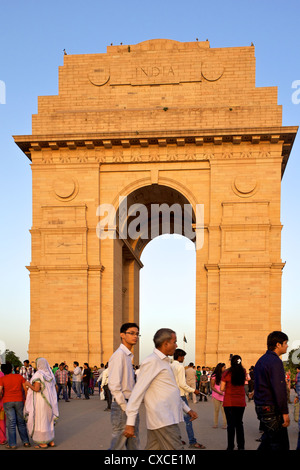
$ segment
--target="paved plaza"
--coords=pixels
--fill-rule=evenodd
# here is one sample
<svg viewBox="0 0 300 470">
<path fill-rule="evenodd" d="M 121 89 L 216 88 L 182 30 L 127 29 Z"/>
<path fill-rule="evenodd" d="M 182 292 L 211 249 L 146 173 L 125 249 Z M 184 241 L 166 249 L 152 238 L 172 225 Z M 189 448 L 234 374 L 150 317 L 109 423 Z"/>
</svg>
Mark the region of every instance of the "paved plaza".
<svg viewBox="0 0 300 470">
<path fill-rule="evenodd" d="M 95 395 L 91 396 L 90 400 L 72 398 L 69 403 L 59 400 L 59 406 L 60 418 L 56 426 L 55 435 L 55 439 L 56 447 L 52 449 L 48 448 L 49 451 L 60 450 L 107 450 L 110 444 L 111 434 L 110 412 L 105 410 L 106 406 L 106 402 L 99 400 L 98 390 Z M 207 402 L 201 402 L 194 405 L 189 401 L 189 405 L 198 413 L 198 419 L 193 422 L 195 435 L 200 443 L 205 445 L 207 450 L 225 450 L 227 443 L 226 430 L 222 429 L 221 416 L 220 419 L 220 426 L 216 429 L 213 428 L 213 407 L 212 400 L 210 397 Z M 259 428 L 259 424 L 255 414 L 254 404 L 252 400 L 251 402 L 247 404 L 244 416 L 244 422 L 246 450 L 256 450 L 259 444 L 256 439 L 260 437 Z M 293 419 L 293 404 L 289 404 L 291 423 L 289 429 L 290 447 L 293 451 L 296 447 L 298 432 L 298 425 Z M 144 405 L 142 404 L 140 411 L 140 430 L 141 448 L 144 449 L 146 442 L 146 431 Z M 182 435 L 182 439 L 186 441 L 187 437 L 185 429 L 185 425 L 181 422 Z M 18 445 L 18 449 L 24 449 L 19 440 Z M 294 401 L 294 391 L 291 394 L 291 401 Z M 32 447 L 24 451 L 34 450 L 40 452 Z M 0 449 L 9 452 L 2 445 Z M 196 452 L 205 452 L 198 449 Z M 184 447 L 188 450 L 188 444 Z"/>
</svg>

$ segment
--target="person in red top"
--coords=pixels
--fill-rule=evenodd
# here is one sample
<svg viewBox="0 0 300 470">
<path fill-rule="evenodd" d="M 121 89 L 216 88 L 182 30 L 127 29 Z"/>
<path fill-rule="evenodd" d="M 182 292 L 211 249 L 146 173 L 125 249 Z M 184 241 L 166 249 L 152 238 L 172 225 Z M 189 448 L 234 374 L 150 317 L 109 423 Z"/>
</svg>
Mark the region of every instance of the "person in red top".
<svg viewBox="0 0 300 470">
<path fill-rule="evenodd" d="M 26 423 L 23 416 L 24 400 L 24 389 L 23 384 L 25 383 L 25 379 L 21 375 L 12 373 L 12 365 L 7 362 L 3 367 L 4 376 L 0 377 L 0 397 L 3 397 L 3 407 L 6 415 L 7 425 L 7 432 L 8 441 L 7 448 L 14 449 L 17 447 L 16 436 L 16 428 L 17 428 L 21 439 L 25 447 L 29 447 L 30 446 Z"/>
<path fill-rule="evenodd" d="M 1 397 L 0 398 L 0 445 L 5 445 L 7 444 L 6 427 L 6 418 L 3 406 L 3 401 Z M 4 373 L 0 369 L 0 377 L 4 377 Z M 3 366 L 1 366 L 1 368 L 2 369 Z"/>
<path fill-rule="evenodd" d="M 224 372 L 222 376 L 220 389 L 224 392 L 224 396 L 223 405 L 227 421 L 227 450 L 233 450 L 234 448 L 235 434 L 236 436 L 238 450 L 244 450 L 245 444 L 243 421 L 243 415 L 246 407 L 245 390 L 244 386 L 246 377 L 246 372 L 243 366 L 241 357 L 237 355 L 233 355 L 231 358 L 231 367 Z"/>
</svg>

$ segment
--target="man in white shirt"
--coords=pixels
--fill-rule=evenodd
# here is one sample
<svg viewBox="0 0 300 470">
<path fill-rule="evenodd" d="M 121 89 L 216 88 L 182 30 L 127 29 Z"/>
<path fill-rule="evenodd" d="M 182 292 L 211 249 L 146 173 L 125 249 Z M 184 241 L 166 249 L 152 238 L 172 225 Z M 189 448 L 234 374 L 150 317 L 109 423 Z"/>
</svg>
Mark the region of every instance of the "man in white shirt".
<svg viewBox="0 0 300 470">
<path fill-rule="evenodd" d="M 100 375 L 98 380 L 102 381 L 100 386 L 99 384 L 100 389 L 100 393 L 103 389 L 105 399 L 107 402 L 107 407 L 103 410 L 106 411 L 111 411 L 112 397 L 108 384 L 109 372 L 108 364 L 107 363 L 104 370 Z"/>
<path fill-rule="evenodd" d="M 135 387 L 128 402 L 126 410 L 127 418 L 127 422 L 124 434 L 127 438 L 135 435 L 135 426 L 139 408 L 143 399 L 145 404 L 146 411 L 147 433 L 147 441 L 146 450 L 174 450 L 183 449 L 180 433 L 179 423 L 183 421 L 183 412 L 187 413 L 192 421 L 197 418 L 197 414 L 186 405 L 181 399 L 178 387 L 168 357 L 173 355 L 177 345 L 176 333 L 170 329 L 163 328 L 157 331 L 153 339 L 155 346 L 154 352 L 142 362 L 138 379 Z"/>
<path fill-rule="evenodd" d="M 186 379 L 186 383 L 191 387 L 194 389 L 196 388 L 196 372 L 194 368 L 194 364 L 192 363 L 190 363 L 185 371 Z M 192 399 L 194 404 L 197 402 L 196 399 L 196 397 L 193 393 L 192 395 Z"/>
<path fill-rule="evenodd" d="M 111 413 L 112 435 L 111 444 L 109 450 L 139 450 L 138 427 L 138 417 L 137 424 L 136 435 L 127 437 L 123 436 L 126 423 L 126 406 L 135 385 L 135 378 L 133 366 L 133 356 L 132 352 L 133 347 L 137 342 L 139 338 L 139 327 L 134 323 L 124 323 L 121 327 L 120 331 L 121 343 L 120 347 L 114 352 L 109 361 L 109 367 L 108 386 L 112 395 Z"/>
<path fill-rule="evenodd" d="M 171 366 L 175 376 L 176 382 L 179 388 L 181 399 L 188 405 L 186 394 L 192 393 L 198 395 L 200 391 L 195 388 L 190 387 L 186 382 L 185 370 L 183 364 L 186 353 L 185 351 L 180 349 L 176 349 L 173 356 L 174 360 Z M 206 449 L 202 444 L 198 443 L 194 435 L 193 427 L 192 422 L 189 418 L 189 416 L 185 414 L 184 419 L 186 425 L 186 429 L 189 441 L 189 448 Z"/>
<path fill-rule="evenodd" d="M 74 368 L 72 376 L 72 388 L 76 395 L 76 398 L 80 399 L 81 397 L 81 389 L 82 375 L 82 371 L 80 367 L 79 368 L 79 363 L 76 361 L 74 361 L 73 366 Z"/>
</svg>

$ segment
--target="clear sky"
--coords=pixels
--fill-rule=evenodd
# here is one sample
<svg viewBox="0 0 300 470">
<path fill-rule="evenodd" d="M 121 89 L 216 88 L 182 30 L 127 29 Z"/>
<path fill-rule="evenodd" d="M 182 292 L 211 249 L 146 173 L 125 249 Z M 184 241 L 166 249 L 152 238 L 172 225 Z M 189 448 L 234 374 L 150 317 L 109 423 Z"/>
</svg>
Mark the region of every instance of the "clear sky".
<svg viewBox="0 0 300 470">
<path fill-rule="evenodd" d="M 30 264 L 31 254 L 30 238 L 31 218 L 31 171 L 29 161 L 14 143 L 13 135 L 31 134 L 31 116 L 37 112 L 37 96 L 58 94 L 58 67 L 63 65 L 63 48 L 70 54 L 105 53 L 109 44 L 134 44 L 150 39 L 163 38 L 181 41 L 210 40 L 210 47 L 244 47 L 254 43 L 256 60 L 256 86 L 278 86 L 278 104 L 283 105 L 283 126 L 299 126 L 300 104 L 293 103 L 292 96 L 297 90 L 292 88 L 293 83 L 300 80 L 299 0 L 246 0 L 208 1 L 198 0 L 153 0 L 146 2 L 139 0 L 116 1 L 88 0 L 52 0 L 48 2 L 36 0 L 13 0 L 0 3 L 0 84 L 1 230 L 1 273 L 0 340 L 23 360 L 27 357 L 30 315 L 29 292 L 29 274 L 25 267 Z M 144 267 L 141 277 L 141 337 L 142 355 L 148 353 L 146 342 L 150 313 L 164 308 L 164 325 L 160 317 L 150 319 L 153 332 L 161 326 L 178 326 L 179 347 L 183 347 L 182 334 L 187 336 L 187 360 L 193 360 L 194 310 L 194 289 L 192 275 L 194 267 L 193 252 L 185 248 L 186 240 L 174 240 L 151 241 L 143 254 Z M 300 222 L 299 216 L 300 184 L 299 135 L 298 135 L 282 181 L 282 260 L 287 262 L 283 272 L 282 305 L 282 328 L 290 336 L 290 344 L 300 339 L 299 304 L 299 291 L 300 283 L 299 264 L 300 258 L 298 246 Z M 170 287 L 168 301 L 151 293 L 160 291 L 160 280 L 168 280 Z M 177 285 L 185 295 L 183 299 L 178 296 Z"/>
</svg>

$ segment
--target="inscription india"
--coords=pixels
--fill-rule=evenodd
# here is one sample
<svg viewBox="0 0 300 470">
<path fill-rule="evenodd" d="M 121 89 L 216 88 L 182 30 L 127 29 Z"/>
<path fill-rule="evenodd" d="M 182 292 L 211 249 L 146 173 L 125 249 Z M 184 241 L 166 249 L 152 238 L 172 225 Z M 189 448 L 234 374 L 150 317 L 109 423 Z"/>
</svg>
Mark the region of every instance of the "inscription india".
<svg viewBox="0 0 300 470">
<path fill-rule="evenodd" d="M 205 69 L 205 63 L 200 61 L 195 64 L 190 64 L 187 62 L 181 65 L 169 63 L 151 63 L 150 61 L 140 65 L 133 62 L 125 77 L 120 71 L 120 67 L 110 66 L 110 79 L 109 83 L 111 86 L 118 85 L 133 85 L 131 86 L 158 84 L 177 84 L 186 82 L 202 82 L 203 78 L 203 66 Z M 221 74 L 216 79 L 220 78 Z"/>
<path fill-rule="evenodd" d="M 207 60 L 190 63 L 187 60 L 178 64 L 154 62 L 156 63 L 147 62 L 138 66 L 134 60 L 127 70 L 120 70 L 119 64 L 113 63 L 104 65 L 100 68 L 92 70 L 89 74 L 89 78 L 92 84 L 96 86 L 101 86 L 108 84 L 111 86 L 129 85 L 136 86 L 140 85 L 171 84 L 187 83 L 191 82 L 214 81 L 218 80 L 223 76 L 224 68 L 218 61 Z"/>
<path fill-rule="evenodd" d="M 136 67 L 135 72 L 136 78 L 145 77 L 143 76 L 149 77 L 166 76 L 175 76 L 175 72 L 173 67 L 168 65 L 166 66 L 159 66 L 161 67 L 156 66 Z"/>
<path fill-rule="evenodd" d="M 156 64 L 147 64 L 136 66 L 132 68 L 132 74 L 131 85 L 150 84 L 179 84 L 180 82 L 195 81 L 202 81 L 201 72 L 201 64 L 195 69 L 190 67 L 187 65 L 185 69 L 177 65 L 167 64 Z"/>
</svg>

